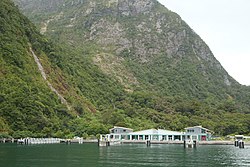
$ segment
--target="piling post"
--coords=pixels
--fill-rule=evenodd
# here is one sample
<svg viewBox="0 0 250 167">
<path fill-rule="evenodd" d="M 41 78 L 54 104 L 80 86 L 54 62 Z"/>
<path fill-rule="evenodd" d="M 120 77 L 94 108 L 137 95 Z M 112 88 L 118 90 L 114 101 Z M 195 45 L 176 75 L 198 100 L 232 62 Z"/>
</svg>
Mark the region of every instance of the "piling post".
<svg viewBox="0 0 250 167">
<path fill-rule="evenodd" d="M 186 147 L 186 140 L 184 140 L 184 150 Z"/>
<path fill-rule="evenodd" d="M 234 143 L 235 147 L 237 147 L 239 146 L 239 141 L 237 140 L 235 140 L 235 145 Z"/>
<path fill-rule="evenodd" d="M 149 140 L 147 140 L 146 143 L 147 146 L 151 146 L 151 141 Z"/>
<path fill-rule="evenodd" d="M 239 148 L 244 148 L 244 141 L 240 140 L 242 141 L 239 141 Z"/>
<path fill-rule="evenodd" d="M 197 145 L 197 141 L 195 139 L 193 142 L 193 146 L 195 149 Z"/>
</svg>

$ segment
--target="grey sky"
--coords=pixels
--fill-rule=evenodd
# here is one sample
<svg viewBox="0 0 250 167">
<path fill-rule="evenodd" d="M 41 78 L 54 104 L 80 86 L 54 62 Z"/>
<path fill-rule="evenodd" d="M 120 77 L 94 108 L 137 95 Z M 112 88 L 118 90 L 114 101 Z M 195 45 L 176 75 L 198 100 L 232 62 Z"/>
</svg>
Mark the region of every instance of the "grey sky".
<svg viewBox="0 0 250 167">
<path fill-rule="evenodd" d="M 250 0 L 159 0 L 159 2 L 165 5 L 169 9 L 179 14 L 189 25 L 196 33 L 200 35 L 202 39 L 206 42 L 214 54 L 214 55 L 220 62 L 230 75 L 242 84 L 246 85 L 250 85 Z"/>
</svg>

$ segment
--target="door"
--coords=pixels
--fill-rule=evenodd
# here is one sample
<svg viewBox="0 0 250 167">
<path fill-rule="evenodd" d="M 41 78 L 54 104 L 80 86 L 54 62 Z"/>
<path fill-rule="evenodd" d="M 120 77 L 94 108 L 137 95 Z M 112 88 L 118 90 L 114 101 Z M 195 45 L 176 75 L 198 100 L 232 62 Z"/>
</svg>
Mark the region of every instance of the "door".
<svg viewBox="0 0 250 167">
<path fill-rule="evenodd" d="M 201 140 L 204 141 L 206 141 L 207 137 L 206 139 L 206 136 L 201 136 Z"/>
</svg>

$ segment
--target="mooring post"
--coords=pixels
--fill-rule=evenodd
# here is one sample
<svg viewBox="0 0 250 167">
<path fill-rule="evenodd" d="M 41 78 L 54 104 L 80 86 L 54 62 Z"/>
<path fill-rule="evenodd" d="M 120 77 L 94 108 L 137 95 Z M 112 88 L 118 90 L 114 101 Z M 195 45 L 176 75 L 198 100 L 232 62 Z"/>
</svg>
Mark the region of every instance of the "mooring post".
<svg viewBox="0 0 250 167">
<path fill-rule="evenodd" d="M 235 140 L 235 147 L 238 147 L 239 145 L 239 141 L 237 140 Z"/>
<path fill-rule="evenodd" d="M 240 140 L 239 143 L 239 148 L 244 148 L 244 141 Z"/>
<path fill-rule="evenodd" d="M 151 141 L 149 140 L 147 140 L 146 145 L 149 146 L 151 145 Z"/>
<path fill-rule="evenodd" d="M 186 140 L 184 140 L 184 150 L 186 147 Z"/>
<path fill-rule="evenodd" d="M 193 146 L 195 149 L 197 145 L 197 141 L 195 139 L 193 142 Z"/>
</svg>

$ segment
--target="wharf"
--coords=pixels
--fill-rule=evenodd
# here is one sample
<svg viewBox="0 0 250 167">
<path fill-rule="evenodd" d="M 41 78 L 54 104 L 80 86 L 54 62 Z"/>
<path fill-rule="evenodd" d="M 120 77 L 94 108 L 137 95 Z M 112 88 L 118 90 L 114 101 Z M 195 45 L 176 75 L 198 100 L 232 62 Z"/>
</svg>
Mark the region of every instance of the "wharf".
<svg viewBox="0 0 250 167">
<path fill-rule="evenodd" d="M 200 145 L 234 145 L 234 141 L 228 141 L 222 140 L 224 141 L 198 141 L 197 144 Z M 158 141 L 150 140 L 151 144 L 184 144 L 184 141 Z M 144 144 L 148 141 L 144 140 L 123 140 L 122 139 L 121 144 Z M 250 145 L 250 142 L 245 142 L 245 145 Z"/>
<path fill-rule="evenodd" d="M 227 141 L 223 140 L 221 141 L 199 141 L 198 144 L 201 145 L 234 145 L 234 141 Z M 245 145 L 250 145 L 250 141 L 245 141 Z"/>
<path fill-rule="evenodd" d="M 81 142 L 86 143 L 98 143 L 98 139 L 86 140 L 85 139 Z"/>
<path fill-rule="evenodd" d="M 234 145 L 234 141 L 199 141 L 199 143 L 198 141 L 199 145 Z"/>
<path fill-rule="evenodd" d="M 60 143 L 61 141 L 61 139 L 57 138 L 26 138 L 22 139 L 18 139 L 17 142 L 19 144 L 23 144 L 27 145 L 32 144 L 53 144 Z"/>
<path fill-rule="evenodd" d="M 151 140 L 151 142 L 150 140 L 151 144 L 182 144 L 185 142 L 181 141 L 157 141 Z M 122 140 L 121 143 L 124 144 L 144 144 L 148 141 L 146 140 Z"/>
</svg>

